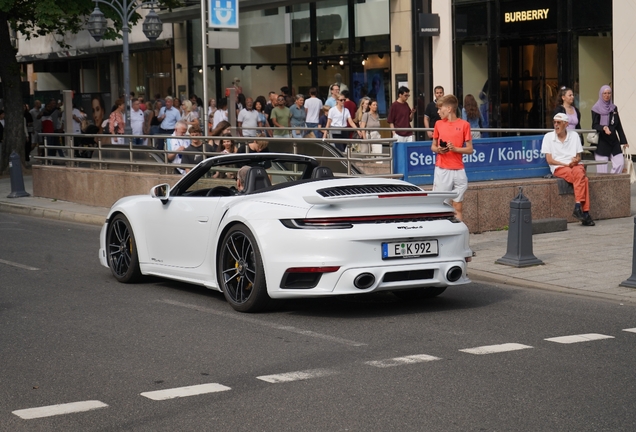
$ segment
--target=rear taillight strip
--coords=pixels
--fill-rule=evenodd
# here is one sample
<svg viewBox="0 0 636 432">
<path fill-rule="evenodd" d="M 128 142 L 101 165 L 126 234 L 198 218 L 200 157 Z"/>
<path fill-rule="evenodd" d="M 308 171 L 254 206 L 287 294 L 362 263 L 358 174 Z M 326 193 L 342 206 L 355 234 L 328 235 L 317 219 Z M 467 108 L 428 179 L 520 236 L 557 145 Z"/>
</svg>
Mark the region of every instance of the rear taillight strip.
<svg viewBox="0 0 636 432">
<path fill-rule="evenodd" d="M 396 223 L 419 222 L 424 222 L 442 220 L 448 220 L 454 223 L 459 222 L 454 213 L 448 212 L 443 213 L 434 213 L 422 214 L 400 215 L 364 216 L 348 217 L 326 218 L 292 219 L 285 219 L 280 221 L 287 227 L 294 229 L 343 229 L 352 228 L 354 224 L 377 224 Z"/>
</svg>

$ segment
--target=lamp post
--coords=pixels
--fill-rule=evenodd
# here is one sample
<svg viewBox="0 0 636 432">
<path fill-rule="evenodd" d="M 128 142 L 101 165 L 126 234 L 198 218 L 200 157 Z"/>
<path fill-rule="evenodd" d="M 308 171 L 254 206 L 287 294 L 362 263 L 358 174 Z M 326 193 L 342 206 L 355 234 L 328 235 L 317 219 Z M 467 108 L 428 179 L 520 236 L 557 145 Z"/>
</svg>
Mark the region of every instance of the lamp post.
<svg viewBox="0 0 636 432">
<path fill-rule="evenodd" d="M 162 31 L 162 23 L 155 11 L 156 1 L 152 0 L 138 3 L 138 0 L 93 0 L 95 3 L 95 9 L 91 14 L 87 24 L 87 28 L 92 37 L 99 42 L 107 30 L 107 21 L 104 15 L 99 8 L 97 3 L 103 3 L 112 7 L 120 17 L 122 21 L 123 45 L 123 63 L 125 108 L 124 113 L 124 117 L 125 127 L 124 132 L 127 136 L 132 134 L 132 129 L 129 121 L 125 121 L 129 116 L 128 110 L 131 109 L 130 98 L 129 44 L 128 38 L 130 30 L 129 23 L 133 14 L 141 7 L 148 6 L 151 8 L 143 23 L 143 32 L 150 41 L 154 41 L 158 38 Z"/>
</svg>

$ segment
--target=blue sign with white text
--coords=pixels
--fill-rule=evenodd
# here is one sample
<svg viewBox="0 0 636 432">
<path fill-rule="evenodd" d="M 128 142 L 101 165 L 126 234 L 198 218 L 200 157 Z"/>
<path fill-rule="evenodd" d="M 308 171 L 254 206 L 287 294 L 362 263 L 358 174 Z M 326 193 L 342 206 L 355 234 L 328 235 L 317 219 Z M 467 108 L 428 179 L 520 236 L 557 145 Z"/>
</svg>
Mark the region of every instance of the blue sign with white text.
<svg viewBox="0 0 636 432">
<path fill-rule="evenodd" d="M 208 26 L 211 28 L 223 28 L 238 29 L 238 13 L 239 15 L 238 6 L 239 0 L 210 0 L 209 5 L 209 9 Z"/>
<path fill-rule="evenodd" d="M 474 154 L 462 156 L 467 176 L 469 181 L 477 181 L 511 179 L 538 177 L 550 174 L 550 170 L 545 158 L 541 153 L 541 146 L 544 135 L 538 136 L 520 136 L 497 138 L 485 138 L 473 140 Z M 406 181 L 420 185 L 433 184 L 433 180 L 436 156 L 431 150 L 432 140 L 423 142 L 403 142 L 394 144 L 394 172 L 403 174 Z"/>
</svg>

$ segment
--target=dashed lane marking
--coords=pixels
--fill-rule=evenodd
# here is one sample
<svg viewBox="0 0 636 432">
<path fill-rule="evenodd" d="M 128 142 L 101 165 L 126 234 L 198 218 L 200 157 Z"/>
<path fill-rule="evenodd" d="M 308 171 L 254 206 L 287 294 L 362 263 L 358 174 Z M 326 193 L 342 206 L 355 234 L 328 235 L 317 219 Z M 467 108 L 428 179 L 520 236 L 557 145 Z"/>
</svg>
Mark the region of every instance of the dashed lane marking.
<svg viewBox="0 0 636 432">
<path fill-rule="evenodd" d="M 413 355 L 382 360 L 373 361 L 369 361 L 365 362 L 365 364 L 376 367 L 382 368 L 398 366 L 402 365 L 433 361 L 440 360 L 440 358 L 424 354 L 418 355 Z"/>
<path fill-rule="evenodd" d="M 459 351 L 468 353 L 473 354 L 480 355 L 497 353 L 520 350 L 532 348 L 534 347 L 526 345 L 515 343 L 505 343 L 496 345 L 484 346 L 466 349 L 460 349 Z"/>
<path fill-rule="evenodd" d="M 328 376 L 337 374 L 338 372 L 334 370 L 326 369 L 315 369 L 313 370 L 309 370 L 292 372 L 280 374 L 261 376 L 257 377 L 257 379 L 270 383 L 280 383 L 297 381 Z"/>
<path fill-rule="evenodd" d="M 588 333 L 590 334 L 585 334 L 565 336 L 560 337 L 546 338 L 546 341 L 554 342 L 564 344 L 568 344 L 598 340 L 615 338 L 613 336 L 603 335 L 604 334 Z"/>
<path fill-rule="evenodd" d="M 158 401 L 204 394 L 231 390 L 231 388 L 217 383 L 210 383 L 208 384 L 204 384 L 154 391 L 140 393 L 140 395 L 150 399 Z"/>
<path fill-rule="evenodd" d="M 18 410 L 11 412 L 22 419 L 34 419 L 66 414 L 89 411 L 91 410 L 108 407 L 108 405 L 100 401 L 94 400 L 90 400 L 88 401 L 82 401 L 70 403 L 46 406 L 41 407 Z"/>
<path fill-rule="evenodd" d="M 636 333 L 636 328 L 631 328 L 627 329 L 623 329 L 623 331 L 628 332 Z"/>
<path fill-rule="evenodd" d="M 27 270 L 36 271 L 40 269 L 38 268 L 37 268 L 18 263 L 10 261 L 0 259 L 0 263 L 19 268 Z"/>
<path fill-rule="evenodd" d="M 245 316 L 241 314 L 225 312 L 203 307 L 198 305 L 184 303 L 167 299 L 157 300 L 159 302 L 191 309 L 210 314 L 216 315 L 257 325 L 295 333 L 302 335 L 325 340 L 346 345 L 358 347 L 359 346 L 365 346 L 368 344 L 319 333 L 309 330 L 305 330 L 291 326 L 283 325 Z"/>
</svg>

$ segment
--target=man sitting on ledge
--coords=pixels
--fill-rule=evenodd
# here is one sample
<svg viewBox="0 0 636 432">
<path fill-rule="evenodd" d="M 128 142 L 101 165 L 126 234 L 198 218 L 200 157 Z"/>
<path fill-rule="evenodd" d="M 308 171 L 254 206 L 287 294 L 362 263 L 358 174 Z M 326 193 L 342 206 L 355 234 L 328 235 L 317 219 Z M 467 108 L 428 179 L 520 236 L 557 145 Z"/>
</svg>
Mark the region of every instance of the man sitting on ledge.
<svg viewBox="0 0 636 432">
<path fill-rule="evenodd" d="M 557 113 L 554 117 L 554 131 L 548 133 L 544 136 L 540 153 L 544 154 L 554 176 L 562 178 L 573 185 L 575 200 L 575 205 L 573 216 L 579 220 L 586 226 L 594 226 L 595 224 L 589 213 L 589 189 L 588 180 L 584 167 L 580 163 L 583 149 L 578 134 L 567 129 L 569 119 L 566 113 Z"/>
</svg>

